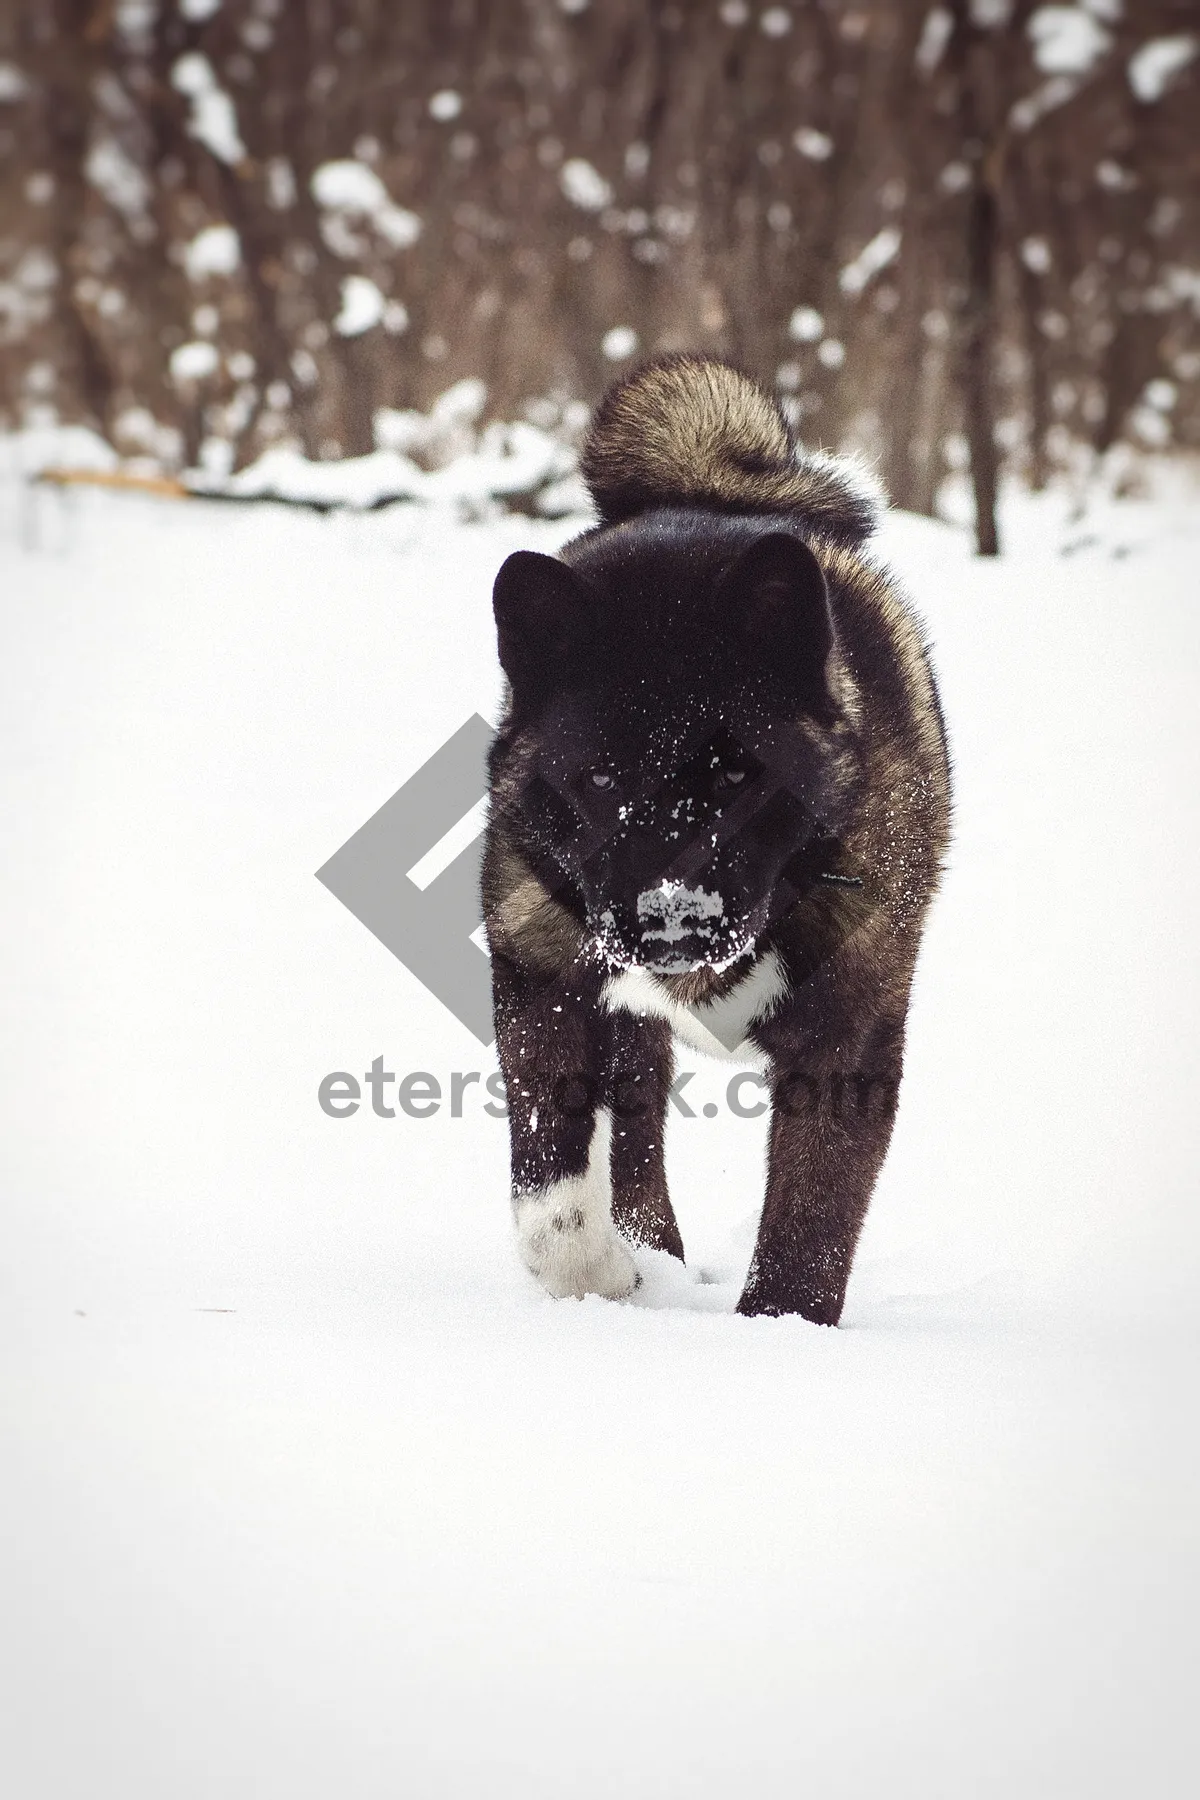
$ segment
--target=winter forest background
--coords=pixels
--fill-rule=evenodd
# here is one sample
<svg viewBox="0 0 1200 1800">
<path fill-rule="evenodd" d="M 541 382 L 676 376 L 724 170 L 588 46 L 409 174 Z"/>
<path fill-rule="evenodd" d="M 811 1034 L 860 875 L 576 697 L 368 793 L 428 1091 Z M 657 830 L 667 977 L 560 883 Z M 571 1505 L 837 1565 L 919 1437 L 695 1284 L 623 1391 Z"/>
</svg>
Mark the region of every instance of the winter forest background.
<svg viewBox="0 0 1200 1800">
<path fill-rule="evenodd" d="M 988 549 L 997 476 L 1008 469 L 1034 485 L 1116 450 L 1119 482 L 1134 480 L 1137 453 L 1200 448 L 1197 0 L 1082 0 L 1074 6 L 1002 0 L 802 0 L 768 6 L 723 0 L 1 0 L 0 46 L 0 426 L 89 423 L 136 471 L 202 469 L 215 482 L 282 445 L 322 463 L 390 448 L 429 468 L 463 450 L 489 422 L 526 421 L 569 446 L 606 383 L 645 354 L 684 346 L 730 356 L 773 386 L 805 440 L 865 451 L 901 507 L 932 514 L 947 470 L 969 469 Z M 450 389 L 438 432 L 412 427 Z"/>
</svg>

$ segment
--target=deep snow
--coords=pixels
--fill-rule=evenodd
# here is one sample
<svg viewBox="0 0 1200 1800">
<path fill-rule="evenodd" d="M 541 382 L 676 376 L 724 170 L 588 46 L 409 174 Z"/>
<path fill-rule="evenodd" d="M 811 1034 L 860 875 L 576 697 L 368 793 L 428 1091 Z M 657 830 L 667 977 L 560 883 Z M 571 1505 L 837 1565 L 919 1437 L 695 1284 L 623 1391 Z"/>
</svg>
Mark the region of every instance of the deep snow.
<svg viewBox="0 0 1200 1800">
<path fill-rule="evenodd" d="M 326 1117 L 316 1091 L 329 1071 L 492 1071 L 496 1063 L 314 878 L 315 869 L 475 710 L 494 717 L 498 695 L 487 591 L 503 553 L 560 541 L 567 527 L 511 519 L 467 527 L 416 508 L 354 519 L 18 487 L 0 486 L 3 1035 L 4 1363 L 2 1790 L 16 1800 L 541 1795 L 1098 1796 L 1182 1791 L 1192 1778 L 1197 1551 L 1196 851 L 1198 619 L 1195 508 L 1122 503 L 1076 524 L 1057 499 L 1010 503 L 1005 560 L 984 566 L 950 527 L 893 516 L 883 542 L 918 599 L 934 640 L 957 765 L 957 841 L 920 970 L 899 1128 L 873 1207 L 841 1331 L 732 1316 L 759 1202 L 763 1125 L 730 1115 L 727 1068 L 681 1050 L 696 1118 L 674 1120 L 670 1159 L 691 1272 L 648 1258 L 637 1304 L 550 1302 L 518 1266 L 509 1241 L 505 1132 L 473 1084 L 458 1117 Z"/>
</svg>

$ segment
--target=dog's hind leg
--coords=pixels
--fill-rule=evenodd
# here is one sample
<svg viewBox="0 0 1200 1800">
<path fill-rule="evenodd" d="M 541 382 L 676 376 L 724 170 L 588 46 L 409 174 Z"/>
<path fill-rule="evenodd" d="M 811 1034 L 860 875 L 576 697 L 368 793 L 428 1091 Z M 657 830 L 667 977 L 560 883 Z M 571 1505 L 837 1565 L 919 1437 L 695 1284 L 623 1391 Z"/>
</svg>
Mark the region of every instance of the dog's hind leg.
<svg viewBox="0 0 1200 1800">
<path fill-rule="evenodd" d="M 667 1189 L 664 1150 L 665 1120 L 673 1058 L 670 1028 L 663 1020 L 616 1012 L 612 1013 L 607 1088 L 613 1120 L 611 1162 L 613 1220 L 623 1236 L 632 1244 L 663 1250 L 683 1260 L 683 1243 Z"/>
<path fill-rule="evenodd" d="M 774 1096 L 766 1196 L 754 1256 L 737 1311 L 745 1315 L 796 1313 L 819 1324 L 836 1325 L 840 1318 L 856 1244 L 891 1135 L 901 1074 L 904 1030 L 904 1014 L 886 1010 L 876 1019 L 843 1013 L 826 1032 L 824 1044 L 810 1037 L 790 1067 L 776 1060 L 771 1081 Z"/>
</svg>

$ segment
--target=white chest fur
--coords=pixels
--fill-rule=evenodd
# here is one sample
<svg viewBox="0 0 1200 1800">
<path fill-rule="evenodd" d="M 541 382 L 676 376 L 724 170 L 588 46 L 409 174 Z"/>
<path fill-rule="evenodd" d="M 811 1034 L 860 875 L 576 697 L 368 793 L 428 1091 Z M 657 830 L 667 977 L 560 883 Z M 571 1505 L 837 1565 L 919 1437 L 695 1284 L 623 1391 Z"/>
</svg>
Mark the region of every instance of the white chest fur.
<svg viewBox="0 0 1200 1800">
<path fill-rule="evenodd" d="M 746 1035 L 754 1024 L 770 1015 L 788 994 L 786 974 L 775 950 L 771 950 L 751 964 L 743 978 L 729 993 L 706 1005 L 684 1006 L 672 998 L 657 977 L 641 967 L 628 968 L 607 981 L 601 994 L 606 1007 L 665 1019 L 676 1036 L 690 1047 L 721 1060 L 764 1067 L 765 1057 Z"/>
</svg>

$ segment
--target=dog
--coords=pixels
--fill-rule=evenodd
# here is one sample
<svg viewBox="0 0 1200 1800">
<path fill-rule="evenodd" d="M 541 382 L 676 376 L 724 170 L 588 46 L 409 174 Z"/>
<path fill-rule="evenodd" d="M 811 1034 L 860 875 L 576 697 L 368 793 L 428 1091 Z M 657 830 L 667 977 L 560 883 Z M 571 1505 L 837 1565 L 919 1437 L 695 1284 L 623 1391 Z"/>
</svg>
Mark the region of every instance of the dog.
<svg viewBox="0 0 1200 1800">
<path fill-rule="evenodd" d="M 663 1143 L 675 1038 L 759 1068 L 773 1101 L 766 1191 L 757 1242 L 737 1311 L 839 1322 L 855 1248 L 894 1124 L 913 967 L 950 832 L 950 778 L 945 728 L 926 644 L 894 581 L 863 551 L 878 519 L 878 497 L 849 463 L 798 449 L 777 403 L 744 374 L 717 360 L 678 354 L 648 363 L 612 389 L 597 410 L 580 461 L 600 521 L 553 557 L 519 550 L 500 567 L 492 597 L 507 704 L 491 752 L 482 900 L 492 963 L 495 1025 L 510 1114 L 513 1212 L 522 1260 L 551 1295 L 628 1297 L 639 1281 L 631 1246 L 685 1255 L 665 1178 Z"/>
</svg>

